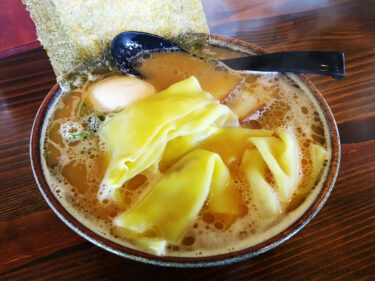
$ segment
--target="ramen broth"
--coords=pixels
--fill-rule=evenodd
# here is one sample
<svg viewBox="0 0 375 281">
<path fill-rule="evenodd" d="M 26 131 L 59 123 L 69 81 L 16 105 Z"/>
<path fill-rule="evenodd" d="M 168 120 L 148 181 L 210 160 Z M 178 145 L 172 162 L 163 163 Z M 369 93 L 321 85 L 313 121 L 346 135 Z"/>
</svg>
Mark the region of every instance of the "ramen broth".
<svg viewBox="0 0 375 281">
<path fill-rule="evenodd" d="M 312 144 L 318 144 L 330 152 L 328 129 L 318 105 L 304 87 L 287 75 L 279 74 L 249 74 L 233 72 L 218 64 L 181 53 L 159 53 L 143 59 L 136 66 L 158 93 L 175 83 L 193 75 L 198 79 L 203 89 L 231 108 L 238 117 L 243 128 L 271 130 L 275 131 L 285 127 L 294 132 L 298 144 L 301 164 L 299 184 L 284 212 L 272 220 L 260 220 L 257 215 L 257 209 L 247 182 L 240 170 L 240 156 L 244 153 L 247 143 L 242 139 L 229 139 L 221 136 L 201 142 L 199 147 L 219 154 L 230 171 L 232 189 L 232 195 L 238 203 L 240 212 L 236 215 L 210 213 L 205 205 L 194 222 L 188 227 L 180 244 L 167 246 L 167 255 L 178 256 L 207 256 L 241 249 L 262 241 L 270 237 L 292 223 L 303 209 L 302 205 L 308 205 L 314 191 L 321 181 L 319 177 L 311 183 L 312 161 L 309 151 Z M 98 200 L 98 191 L 106 171 L 110 158 L 106 141 L 99 136 L 100 129 L 117 111 L 105 113 L 96 112 L 85 101 L 87 95 L 86 88 L 65 94 L 56 106 L 49 125 L 45 142 L 45 155 L 47 180 L 56 196 L 69 211 L 87 226 L 101 235 L 116 242 L 137 249 L 136 243 L 125 237 L 113 223 L 114 218 L 131 207 L 147 192 L 159 176 L 147 170 L 128 180 L 121 189 L 122 202 L 121 207 L 108 198 L 102 201 Z M 161 173 L 167 171 L 169 166 L 161 162 L 159 166 Z M 268 181 L 272 183 L 272 176 L 268 170 Z M 224 55 L 227 49 L 223 48 L 220 52 Z M 324 175 L 324 168 L 319 174 Z"/>
</svg>

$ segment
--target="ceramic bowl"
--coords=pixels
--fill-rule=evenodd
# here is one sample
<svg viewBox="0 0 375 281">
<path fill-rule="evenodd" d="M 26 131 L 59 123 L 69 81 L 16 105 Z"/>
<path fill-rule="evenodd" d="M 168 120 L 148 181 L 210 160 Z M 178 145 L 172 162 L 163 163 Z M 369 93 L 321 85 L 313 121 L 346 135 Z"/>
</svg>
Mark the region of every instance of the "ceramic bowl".
<svg viewBox="0 0 375 281">
<path fill-rule="evenodd" d="M 332 158 L 329 164 L 327 173 L 322 186 L 318 191 L 314 200 L 306 209 L 291 225 L 272 237 L 260 243 L 241 250 L 220 255 L 203 257 L 172 257 L 164 256 L 160 257 L 147 253 L 129 248 L 113 242 L 99 235 L 88 228 L 69 213 L 60 203 L 54 195 L 47 183 L 46 179 L 43 173 L 42 164 L 43 150 L 41 146 L 41 141 L 45 133 L 48 122 L 48 116 L 53 107 L 63 94 L 61 89 L 57 84 L 52 88 L 43 101 L 35 118 L 31 135 L 30 148 L 31 162 L 34 175 L 39 188 L 43 196 L 49 205 L 61 220 L 65 223 L 74 231 L 92 243 L 108 251 L 123 257 L 138 261 L 162 266 L 183 267 L 202 267 L 223 265 L 248 259 L 274 248 L 289 239 L 304 227 L 319 211 L 326 201 L 333 187 L 338 173 L 340 158 L 340 142 L 336 123 L 332 113 L 327 103 L 316 87 L 305 76 L 291 74 L 298 79 L 309 88 L 324 114 L 329 127 Z M 239 50 L 250 54 L 267 52 L 264 50 L 251 44 L 241 41 L 218 36 L 211 35 L 210 40 L 212 44 L 223 43 L 227 44 L 231 48 Z"/>
</svg>

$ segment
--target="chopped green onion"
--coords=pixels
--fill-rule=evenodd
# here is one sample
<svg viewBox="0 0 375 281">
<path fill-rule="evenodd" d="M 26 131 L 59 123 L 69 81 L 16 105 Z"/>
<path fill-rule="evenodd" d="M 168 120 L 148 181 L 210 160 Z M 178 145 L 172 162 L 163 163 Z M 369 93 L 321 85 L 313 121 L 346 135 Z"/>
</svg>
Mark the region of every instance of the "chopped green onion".
<svg viewBox="0 0 375 281">
<path fill-rule="evenodd" d="M 82 117 L 86 116 L 90 114 L 90 109 L 88 105 L 84 102 L 83 102 L 81 106 L 80 113 L 80 117 Z"/>
<path fill-rule="evenodd" d="M 87 139 L 89 135 L 85 133 L 69 133 L 69 137 L 73 140 Z"/>
</svg>

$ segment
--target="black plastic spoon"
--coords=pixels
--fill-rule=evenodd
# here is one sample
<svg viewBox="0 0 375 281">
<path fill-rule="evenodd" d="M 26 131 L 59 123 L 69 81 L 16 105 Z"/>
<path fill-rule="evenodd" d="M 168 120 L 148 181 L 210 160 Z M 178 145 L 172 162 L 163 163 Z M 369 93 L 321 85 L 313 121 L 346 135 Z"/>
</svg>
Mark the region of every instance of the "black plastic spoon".
<svg viewBox="0 0 375 281">
<path fill-rule="evenodd" d="M 341 79 L 345 74 L 344 54 L 339 52 L 307 51 L 295 51 L 291 52 L 282 52 L 257 55 L 228 59 L 219 60 L 234 70 L 264 71 L 269 72 L 275 71 L 282 72 L 309 73 L 329 75 L 336 79 Z M 158 52 L 174 51 L 187 52 L 172 42 L 164 38 L 148 33 L 131 31 L 133 32 L 124 32 L 119 34 L 113 39 L 111 47 L 112 56 L 120 70 L 126 73 L 142 77 L 140 73 L 133 68 L 138 59 L 148 54 Z"/>
</svg>

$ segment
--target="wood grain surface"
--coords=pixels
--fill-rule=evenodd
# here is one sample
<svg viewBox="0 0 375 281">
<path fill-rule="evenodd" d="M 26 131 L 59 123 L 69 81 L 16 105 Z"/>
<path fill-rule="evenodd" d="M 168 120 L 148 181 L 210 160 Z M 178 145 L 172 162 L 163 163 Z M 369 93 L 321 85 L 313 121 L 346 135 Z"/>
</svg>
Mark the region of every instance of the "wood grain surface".
<svg viewBox="0 0 375 281">
<path fill-rule="evenodd" d="M 271 51 L 302 50 L 335 50 L 345 52 L 347 76 L 339 81 L 323 76 L 309 75 L 330 105 L 338 123 L 342 146 L 342 158 L 339 176 L 331 196 L 319 214 L 299 233 L 279 247 L 244 262 L 214 268 L 192 269 L 163 268 L 130 261 L 107 252 L 87 242 L 65 226 L 49 208 L 39 192 L 31 171 L 28 146 L 33 119 L 43 98 L 56 81 L 45 51 L 40 48 L 0 60 L 0 280 L 154 280 L 375 280 L 375 2 L 371 0 L 336 1 L 322 0 L 311 1 L 285 0 L 275 1 L 203 0 L 212 33 L 247 41 Z"/>
<path fill-rule="evenodd" d="M 11 55 L 40 47 L 40 43 L 38 42 L 34 24 L 31 19 L 28 12 L 21 0 L 1 0 L 0 3 L 0 59 Z"/>
</svg>

